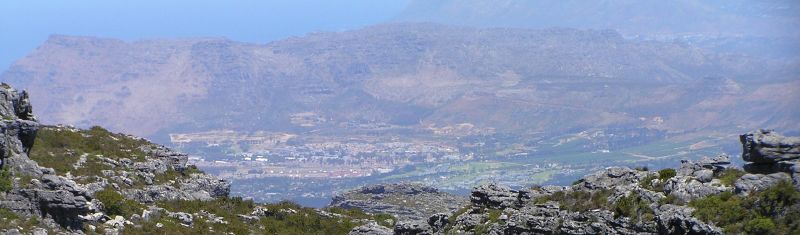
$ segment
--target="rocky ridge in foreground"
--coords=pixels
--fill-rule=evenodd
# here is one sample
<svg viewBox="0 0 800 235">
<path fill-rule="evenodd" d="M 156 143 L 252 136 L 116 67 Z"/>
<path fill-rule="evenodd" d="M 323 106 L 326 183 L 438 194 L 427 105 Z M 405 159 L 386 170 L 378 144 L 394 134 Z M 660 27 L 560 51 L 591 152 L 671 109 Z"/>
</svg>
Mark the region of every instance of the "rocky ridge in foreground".
<svg viewBox="0 0 800 235">
<path fill-rule="evenodd" d="M 587 175 L 570 186 L 539 186 L 516 190 L 501 185 L 489 184 L 474 187 L 468 204 L 457 210 L 446 210 L 422 220 L 400 220 L 392 229 L 371 223 L 356 228 L 349 234 L 714 234 L 735 233 L 758 234 L 800 234 L 800 180 L 800 138 L 782 136 L 772 131 L 760 130 L 740 136 L 743 147 L 744 171 L 731 165 L 730 158 L 724 155 L 693 161 L 682 161 L 681 168 L 656 171 L 623 167 L 613 167 Z"/>
<path fill-rule="evenodd" d="M 4 118 L 0 122 L 0 234 L 246 234 L 316 234 L 323 233 L 342 234 L 367 221 L 380 221 L 384 225 L 394 224 L 392 216 L 367 214 L 360 211 L 335 208 L 316 209 L 302 207 L 294 203 L 258 204 L 250 200 L 229 196 L 230 183 L 204 173 L 187 163 L 187 156 L 137 137 L 109 132 L 98 126 L 87 130 L 64 126 L 42 126 L 36 120 L 26 92 L 21 92 L 3 83 L 0 87 L 0 114 Z"/>
</svg>

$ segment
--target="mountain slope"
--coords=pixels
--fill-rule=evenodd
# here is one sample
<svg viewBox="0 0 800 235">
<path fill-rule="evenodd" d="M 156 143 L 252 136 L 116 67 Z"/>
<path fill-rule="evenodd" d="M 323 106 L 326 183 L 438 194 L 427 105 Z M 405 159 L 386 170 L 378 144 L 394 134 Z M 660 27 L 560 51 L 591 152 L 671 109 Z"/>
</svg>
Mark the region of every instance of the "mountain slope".
<svg viewBox="0 0 800 235">
<path fill-rule="evenodd" d="M 641 119 L 664 119 L 656 128 L 675 132 L 702 129 L 767 127 L 797 129 L 798 112 L 784 107 L 797 106 L 796 66 L 779 61 L 762 60 L 740 55 L 711 53 L 687 44 L 633 41 L 624 39 L 614 31 L 558 29 L 535 30 L 515 29 L 480 29 L 424 24 L 391 24 L 338 33 L 320 33 L 277 41 L 264 45 L 241 43 L 220 39 L 156 40 L 129 42 L 88 37 L 54 36 L 0 76 L 1 80 L 17 84 L 34 94 L 32 102 L 40 108 L 44 123 L 67 123 L 81 126 L 102 125 L 114 130 L 163 139 L 168 133 L 204 131 L 218 129 L 290 131 L 327 130 L 331 133 L 347 133 L 349 123 L 389 124 L 416 130 L 469 123 L 479 128 L 514 134 L 546 131 L 554 133 L 591 127 L 622 125 L 640 127 L 650 125 Z M 788 110 L 782 113 L 751 112 L 747 115 L 716 115 L 717 112 L 737 112 L 750 106 L 747 102 L 769 110 Z M 315 120 L 312 124 L 300 124 L 296 121 L 304 116 Z M 763 96 L 765 92 L 779 95 Z"/>
<path fill-rule="evenodd" d="M 255 234 L 343 234 L 367 220 L 378 221 L 386 226 L 395 222 L 391 216 L 367 214 L 358 210 L 335 208 L 316 209 L 303 207 L 290 202 L 260 204 L 237 197 L 229 197 L 230 183 L 204 173 L 187 163 L 187 155 L 175 152 L 167 148 L 133 136 L 111 133 L 100 127 L 85 130 L 61 126 L 40 126 L 33 114 L 26 92 L 20 92 L 3 83 L 0 87 L 0 113 L 3 117 L 0 127 L 0 211 L 0 234 Z"/>
</svg>

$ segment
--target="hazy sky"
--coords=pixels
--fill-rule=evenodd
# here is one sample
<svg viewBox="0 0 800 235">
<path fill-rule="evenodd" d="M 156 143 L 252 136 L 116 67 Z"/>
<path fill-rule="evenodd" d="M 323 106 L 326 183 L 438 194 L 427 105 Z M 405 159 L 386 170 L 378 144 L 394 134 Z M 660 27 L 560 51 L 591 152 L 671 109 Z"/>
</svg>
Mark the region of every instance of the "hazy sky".
<svg viewBox="0 0 800 235">
<path fill-rule="evenodd" d="M 407 0 L 236 0 L 217 1 L 207 0 L 138 0 L 132 1 L 108 0 L 20 0 L 18 1 L 0 1 L 0 72 L 4 71 L 8 66 L 34 49 L 52 34 L 81 35 L 126 39 L 222 36 L 233 40 L 262 43 L 291 36 L 298 36 L 315 31 L 338 31 L 357 28 L 386 21 L 398 14 L 408 4 Z"/>
</svg>

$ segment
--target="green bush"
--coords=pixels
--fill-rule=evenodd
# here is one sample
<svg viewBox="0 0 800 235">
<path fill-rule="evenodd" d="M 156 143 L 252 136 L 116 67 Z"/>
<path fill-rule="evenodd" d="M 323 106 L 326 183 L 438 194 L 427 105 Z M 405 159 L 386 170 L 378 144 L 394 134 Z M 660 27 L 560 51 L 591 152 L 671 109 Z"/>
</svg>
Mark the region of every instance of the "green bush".
<svg viewBox="0 0 800 235">
<path fill-rule="evenodd" d="M 715 175 L 715 178 L 721 179 L 720 180 L 723 185 L 729 186 L 732 186 L 735 182 L 738 179 L 745 174 L 745 172 L 741 170 L 732 168 L 728 168 L 719 173 Z"/>
<path fill-rule="evenodd" d="M 129 219 L 131 215 L 140 213 L 143 208 L 143 205 L 135 201 L 126 199 L 120 194 L 112 188 L 106 188 L 95 193 L 95 198 L 102 202 L 104 207 L 103 210 L 106 213 L 113 216 L 116 215 L 120 215 L 125 217 Z"/>
<path fill-rule="evenodd" d="M 635 221 L 643 222 L 654 219 L 654 214 L 653 210 L 649 208 L 649 203 L 643 200 L 640 196 L 630 195 L 631 196 L 626 196 L 619 199 L 613 204 L 613 210 L 615 213 L 615 217 L 619 217 L 621 216 L 628 217 Z"/>
<path fill-rule="evenodd" d="M 7 192 L 13 189 L 13 177 L 8 169 L 0 169 L 0 192 Z"/>
<path fill-rule="evenodd" d="M 760 217 L 751 220 L 746 223 L 743 229 L 750 234 L 772 234 L 776 228 L 775 223 L 769 218 Z"/>
<path fill-rule="evenodd" d="M 663 181 L 667 180 L 675 176 L 676 176 L 676 170 L 671 168 L 666 168 L 659 171 L 658 170 L 659 178 L 662 182 Z"/>
<path fill-rule="evenodd" d="M 690 201 L 689 206 L 695 208 L 693 215 L 703 221 L 712 222 L 721 227 L 728 233 L 735 233 L 741 231 L 757 234 L 765 233 L 770 234 L 800 234 L 800 208 L 798 204 L 800 200 L 800 193 L 790 182 L 782 181 L 760 192 L 755 192 L 746 197 L 741 197 L 730 192 L 726 192 Z"/>
</svg>

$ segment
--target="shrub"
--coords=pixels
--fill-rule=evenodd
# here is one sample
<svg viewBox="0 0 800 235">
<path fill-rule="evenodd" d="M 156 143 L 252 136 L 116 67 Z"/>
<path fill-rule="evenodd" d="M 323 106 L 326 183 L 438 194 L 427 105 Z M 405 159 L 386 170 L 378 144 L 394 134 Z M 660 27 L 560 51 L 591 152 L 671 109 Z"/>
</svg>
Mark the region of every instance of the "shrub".
<svg viewBox="0 0 800 235">
<path fill-rule="evenodd" d="M 548 201 L 552 201 L 559 202 L 561 208 L 571 211 L 586 211 L 594 209 L 609 208 L 608 202 L 608 197 L 611 193 L 611 190 L 605 189 L 591 192 L 585 191 L 568 191 L 570 192 L 559 191 L 547 196 L 540 197 L 535 200 L 535 203 L 544 203 Z"/>
<path fill-rule="evenodd" d="M 719 179 L 723 185 L 729 186 L 732 186 L 735 182 L 738 179 L 746 173 L 741 170 L 732 168 L 728 168 L 714 176 Z"/>
<path fill-rule="evenodd" d="M 13 177 L 8 169 L 0 169 L 0 192 L 7 192 L 13 189 Z"/>
<path fill-rule="evenodd" d="M 613 206 L 613 210 L 615 213 L 615 217 L 619 217 L 621 216 L 628 217 L 635 221 L 639 221 L 640 222 L 649 220 L 654 217 L 654 213 L 648 205 L 649 203 L 643 200 L 640 196 L 631 195 L 620 198 L 616 201 Z"/>
<path fill-rule="evenodd" d="M 119 215 L 123 216 L 127 218 L 134 214 L 138 214 L 143 208 L 141 204 L 135 201 L 126 199 L 120 194 L 112 188 L 106 188 L 102 190 L 97 192 L 95 196 L 99 201 L 103 203 L 103 211 L 110 215 Z"/>
<path fill-rule="evenodd" d="M 800 201 L 800 191 L 793 187 L 791 183 L 786 181 L 782 181 L 760 192 L 755 192 L 746 197 L 738 196 L 730 192 L 726 192 L 690 201 L 689 206 L 695 208 L 693 216 L 705 221 L 714 223 L 723 228 L 728 233 L 736 233 L 742 231 L 755 234 L 800 234 L 800 207 L 797 206 Z"/>
<path fill-rule="evenodd" d="M 750 234 L 772 234 L 776 227 L 775 223 L 769 218 L 760 217 L 751 220 L 747 222 L 744 226 L 744 230 Z"/>
<path fill-rule="evenodd" d="M 666 168 L 659 171 L 658 170 L 660 180 L 663 181 L 667 180 L 675 176 L 676 176 L 676 170 L 671 168 Z"/>
</svg>

